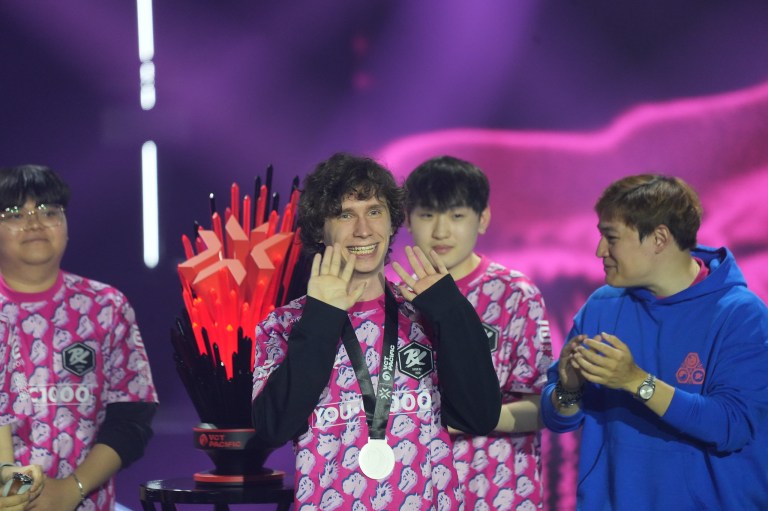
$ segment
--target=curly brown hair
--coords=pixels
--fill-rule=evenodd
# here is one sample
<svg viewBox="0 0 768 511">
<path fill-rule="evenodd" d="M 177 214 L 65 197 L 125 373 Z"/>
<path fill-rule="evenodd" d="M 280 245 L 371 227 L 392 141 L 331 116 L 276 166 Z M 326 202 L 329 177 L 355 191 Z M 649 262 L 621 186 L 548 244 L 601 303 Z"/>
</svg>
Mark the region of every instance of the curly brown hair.
<svg viewBox="0 0 768 511">
<path fill-rule="evenodd" d="M 326 160 L 318 164 L 312 172 L 305 177 L 298 207 L 298 225 L 301 229 L 300 237 L 305 251 L 310 255 L 324 251 L 323 234 L 326 220 L 338 216 L 341 212 L 341 204 L 343 199 L 351 196 L 358 200 L 366 200 L 374 196 L 386 203 L 390 215 L 392 231 L 389 253 L 395 235 L 405 219 L 404 200 L 404 191 L 397 184 L 391 172 L 376 161 L 368 157 L 356 156 L 345 153 L 336 153 Z"/>
</svg>

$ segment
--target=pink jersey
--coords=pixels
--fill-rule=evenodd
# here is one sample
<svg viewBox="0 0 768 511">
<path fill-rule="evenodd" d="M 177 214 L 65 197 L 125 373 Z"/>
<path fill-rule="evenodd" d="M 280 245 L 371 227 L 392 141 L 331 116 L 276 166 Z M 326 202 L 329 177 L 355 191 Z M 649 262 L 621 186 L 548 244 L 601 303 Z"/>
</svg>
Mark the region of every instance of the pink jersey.
<svg viewBox="0 0 768 511">
<path fill-rule="evenodd" d="M 461 489 L 452 454 L 449 434 L 441 424 L 440 403 L 435 352 L 412 306 L 395 291 L 399 307 L 397 365 L 386 440 L 394 450 L 396 461 L 393 473 L 386 479 L 379 481 L 365 477 L 358 468 L 358 453 L 368 440 L 368 429 L 359 385 L 345 348 L 340 342 L 329 383 L 312 415 L 308 418 L 309 428 L 294 444 L 296 459 L 296 511 L 320 510 L 460 510 Z M 257 330 L 256 369 L 254 373 L 254 396 L 260 392 L 270 375 L 284 359 L 292 326 L 300 319 L 305 298 L 302 298 L 270 314 Z M 383 344 L 384 296 L 379 299 L 357 303 L 348 314 L 358 337 L 375 389 L 377 385 Z"/>
<path fill-rule="evenodd" d="M 40 464 L 49 478 L 66 478 L 83 460 L 94 444 L 99 427 L 104 420 L 106 404 L 118 402 L 158 402 L 143 342 L 134 318 L 134 312 L 124 296 L 116 288 L 61 271 L 57 281 L 49 291 L 32 294 L 14 292 L 0 278 L 0 313 L 8 319 L 8 342 L 0 345 L 0 425 L 12 425 L 15 458 L 21 465 Z M 111 511 L 115 506 L 114 484 L 111 480 L 98 490 L 91 493 L 79 509 Z"/>
<path fill-rule="evenodd" d="M 457 281 L 457 286 L 474 306 L 486 329 L 491 346 L 493 361 L 500 384 L 503 403 L 515 402 L 524 394 L 540 394 L 546 380 L 546 372 L 552 361 L 552 354 L 548 323 L 543 300 L 538 288 L 524 275 L 492 262 L 483 257 L 479 266 L 469 275 Z M 539 434 L 509 434 L 495 433 L 487 437 L 459 435 L 454 438 L 454 453 L 457 469 L 465 488 L 465 511 L 474 511 L 494 509 L 526 511 L 543 508 Z"/>
</svg>

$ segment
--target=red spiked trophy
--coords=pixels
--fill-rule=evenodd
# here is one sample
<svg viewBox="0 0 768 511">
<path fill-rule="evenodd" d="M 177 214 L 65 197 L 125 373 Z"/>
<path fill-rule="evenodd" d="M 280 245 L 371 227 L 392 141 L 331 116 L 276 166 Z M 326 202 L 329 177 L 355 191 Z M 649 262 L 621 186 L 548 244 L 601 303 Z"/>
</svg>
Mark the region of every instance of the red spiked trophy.
<svg viewBox="0 0 768 511">
<path fill-rule="evenodd" d="M 256 178 L 254 194 L 257 198 L 255 208 L 248 194 L 241 199 L 238 184 L 232 184 L 230 206 L 225 210 L 223 219 L 216 210 L 214 199 L 211 194 L 211 230 L 196 225 L 194 242 L 184 235 L 182 239 L 186 260 L 178 265 L 185 310 L 171 331 L 177 370 L 201 420 L 194 430 L 194 445 L 208 454 L 214 463 L 214 470 L 194 474 L 194 479 L 201 483 L 236 485 L 280 481 L 284 473 L 263 467 L 272 449 L 259 445 L 251 425 L 250 410 L 254 356 L 254 338 L 256 325 L 270 312 L 293 296 L 292 287 L 302 285 L 301 279 L 293 278 L 301 250 L 299 233 L 295 226 L 295 215 L 299 197 L 298 178 L 294 179 L 289 201 L 280 216 L 278 193 L 270 194 L 272 166 L 267 169 L 266 185 Z"/>
</svg>

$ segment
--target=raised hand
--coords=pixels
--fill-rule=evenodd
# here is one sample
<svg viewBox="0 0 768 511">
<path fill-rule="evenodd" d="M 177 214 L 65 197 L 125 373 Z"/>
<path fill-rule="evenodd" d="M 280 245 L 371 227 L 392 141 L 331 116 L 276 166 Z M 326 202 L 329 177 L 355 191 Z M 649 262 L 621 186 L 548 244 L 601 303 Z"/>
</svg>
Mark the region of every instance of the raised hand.
<svg viewBox="0 0 768 511">
<path fill-rule="evenodd" d="M 351 280 L 355 265 L 355 255 L 351 254 L 342 268 L 342 249 L 338 243 L 332 246 L 327 246 L 323 255 L 317 254 L 314 257 L 307 289 L 307 295 L 340 309 L 347 310 L 359 300 L 365 290 L 367 282 L 362 282 L 351 289 Z"/>
<path fill-rule="evenodd" d="M 410 265 L 413 269 L 413 275 L 406 271 L 398 262 L 394 262 L 392 266 L 394 270 L 401 279 L 402 282 L 398 286 L 402 294 L 408 301 L 412 301 L 416 296 L 425 291 L 439 280 L 449 274 L 447 269 L 437 253 L 433 250 L 430 250 L 429 259 L 419 247 L 415 247 L 405 246 L 406 256 Z"/>
</svg>

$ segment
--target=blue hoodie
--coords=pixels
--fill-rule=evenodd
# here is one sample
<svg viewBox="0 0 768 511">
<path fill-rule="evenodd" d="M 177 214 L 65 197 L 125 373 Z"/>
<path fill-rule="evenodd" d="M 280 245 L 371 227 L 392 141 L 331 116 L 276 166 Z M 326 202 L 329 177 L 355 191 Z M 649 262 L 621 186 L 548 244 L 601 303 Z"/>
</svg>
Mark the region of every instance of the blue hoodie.
<svg viewBox="0 0 768 511">
<path fill-rule="evenodd" d="M 699 246 L 691 254 L 704 260 L 711 272 L 704 280 L 670 297 L 658 298 L 642 287 L 622 289 L 604 286 L 596 290 L 577 314 L 568 339 L 581 333 L 591 337 L 603 332 L 618 336 L 629 348 L 638 366 L 677 388 L 667 412 L 660 418 L 628 392 L 586 383 L 580 413 L 567 417 L 557 413 L 550 399 L 558 378 L 557 361 L 548 372 L 549 382 L 542 395 L 542 416 L 547 427 L 558 433 L 582 428 L 577 496 L 578 508 L 586 511 L 623 510 L 768 510 L 768 307 L 748 287 L 730 251 Z"/>
</svg>

